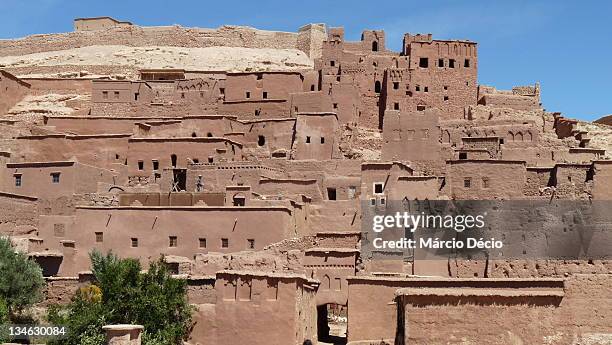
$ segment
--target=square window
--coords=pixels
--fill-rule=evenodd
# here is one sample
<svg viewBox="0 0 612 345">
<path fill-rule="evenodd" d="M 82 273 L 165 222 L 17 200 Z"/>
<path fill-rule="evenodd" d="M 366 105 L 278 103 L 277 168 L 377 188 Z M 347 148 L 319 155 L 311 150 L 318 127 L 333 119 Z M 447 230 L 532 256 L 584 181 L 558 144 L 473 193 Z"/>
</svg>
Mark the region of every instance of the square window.
<svg viewBox="0 0 612 345">
<path fill-rule="evenodd" d="M 222 238 L 221 241 L 221 247 L 224 248 L 228 248 L 229 246 L 229 240 L 226 238 Z"/>
<path fill-rule="evenodd" d="M 310 143 L 310 136 L 306 136 L 306 143 Z"/>
<path fill-rule="evenodd" d="M 220 91 L 220 95 L 224 95 L 225 93 L 225 88 L 220 88 L 219 91 Z"/>
<path fill-rule="evenodd" d="M 444 90 L 448 90 L 448 86 L 444 86 L 444 88 L 443 86 Z"/>
<path fill-rule="evenodd" d="M 255 249 L 255 240 L 253 239 L 247 239 L 247 248 L 250 249 Z"/>
<path fill-rule="evenodd" d="M 449 59 L 449 67 L 451 68 L 455 68 L 455 59 Z"/>
<path fill-rule="evenodd" d="M 206 248 L 207 246 L 206 238 L 199 238 L 199 248 Z"/>
<path fill-rule="evenodd" d="M 465 160 L 469 157 L 468 156 L 466 152 L 460 152 L 459 155 L 459 159 L 461 160 Z"/>
<path fill-rule="evenodd" d="M 119 94 L 121 94 L 117 91 L 114 92 L 114 97 L 115 99 L 119 99 Z"/>
<path fill-rule="evenodd" d="M 103 91 L 102 94 L 103 99 L 108 99 L 108 91 Z"/>
<path fill-rule="evenodd" d="M 336 109 L 338 108 L 338 103 L 333 103 L 333 108 Z"/>
<path fill-rule="evenodd" d="M 465 59 L 464 63 L 464 67 L 469 68 L 470 66 L 470 61 L 469 59 Z"/>
<path fill-rule="evenodd" d="M 103 233 L 101 232 L 95 232 L 95 241 L 98 243 L 103 242 Z"/>
<path fill-rule="evenodd" d="M 22 175 L 18 174 L 19 175 L 14 175 L 15 181 L 15 186 L 17 187 L 21 187 L 22 185 Z"/>
<path fill-rule="evenodd" d="M 438 67 L 444 67 L 444 59 L 438 59 Z"/>
<path fill-rule="evenodd" d="M 60 183 L 60 173 L 58 172 L 54 172 L 56 173 L 51 173 L 52 183 L 56 183 L 54 184 Z"/>
<path fill-rule="evenodd" d="M 138 238 L 131 238 L 131 247 L 134 248 L 138 247 L 139 243 L 138 242 Z"/>
<path fill-rule="evenodd" d="M 370 200 L 370 204 L 371 206 L 375 206 L 376 204 L 376 200 L 375 198 L 371 198 Z"/>
<path fill-rule="evenodd" d="M 246 98 L 249 99 L 250 97 L 250 92 L 246 92 Z"/>
<path fill-rule="evenodd" d="M 315 85 L 311 85 L 311 86 L 310 90 L 313 91 L 315 91 Z"/>
<path fill-rule="evenodd" d="M 143 169 L 144 171 L 144 162 L 142 161 L 138 161 L 138 170 L 142 171 Z"/>
<path fill-rule="evenodd" d="M 399 110 L 400 108 L 400 104 L 397 102 L 395 102 L 394 105 L 394 110 Z"/>
<path fill-rule="evenodd" d="M 471 186 L 471 179 L 469 178 L 465 178 L 464 181 L 464 187 L 466 188 L 470 188 Z"/>
<path fill-rule="evenodd" d="M 425 111 L 426 107 L 425 105 L 417 105 L 417 111 Z"/>
<path fill-rule="evenodd" d="M 265 90 L 263 93 L 263 99 L 267 99 L 268 98 L 268 94 Z"/>
<path fill-rule="evenodd" d="M 374 183 L 374 194 L 382 194 L 384 190 L 384 183 Z"/>
<path fill-rule="evenodd" d="M 337 200 L 337 193 L 336 188 L 327 188 L 328 201 L 329 200 Z"/>
<path fill-rule="evenodd" d="M 159 170 L 159 161 L 155 160 L 152 160 L 153 171 L 154 170 L 156 171 Z"/>
<path fill-rule="evenodd" d="M 320 143 L 323 144 L 325 143 L 325 138 L 323 137 L 320 138 Z"/>
<path fill-rule="evenodd" d="M 426 85 L 424 88 L 424 92 L 428 92 L 428 88 Z"/>
<path fill-rule="evenodd" d="M 330 61 L 330 66 L 333 67 L 335 66 L 335 61 L 333 60 Z"/>
<path fill-rule="evenodd" d="M 169 247 L 177 247 L 178 241 L 176 236 L 169 236 Z"/>
<path fill-rule="evenodd" d="M 420 87 L 418 84 L 415 88 L 416 91 L 420 91 Z"/>
<path fill-rule="evenodd" d="M 398 82 L 393 82 L 393 89 L 397 89 L 395 90 L 399 89 L 400 85 L 400 83 Z"/>
<path fill-rule="evenodd" d="M 428 58 L 421 57 L 419 60 L 419 67 L 424 68 L 428 68 Z"/>
<path fill-rule="evenodd" d="M 445 96 L 443 97 L 444 101 L 448 101 L 449 100 L 449 96 Z"/>
</svg>

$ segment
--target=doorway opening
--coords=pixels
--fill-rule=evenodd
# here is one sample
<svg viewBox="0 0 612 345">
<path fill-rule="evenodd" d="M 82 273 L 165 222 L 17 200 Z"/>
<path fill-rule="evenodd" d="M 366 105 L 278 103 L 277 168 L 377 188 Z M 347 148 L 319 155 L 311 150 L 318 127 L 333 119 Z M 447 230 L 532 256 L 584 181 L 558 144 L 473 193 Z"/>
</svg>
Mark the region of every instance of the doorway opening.
<svg viewBox="0 0 612 345">
<path fill-rule="evenodd" d="M 343 345 L 347 344 L 347 306 L 331 303 L 329 304 L 317 306 L 317 320 L 318 338 L 319 344 L 332 345 Z"/>
</svg>

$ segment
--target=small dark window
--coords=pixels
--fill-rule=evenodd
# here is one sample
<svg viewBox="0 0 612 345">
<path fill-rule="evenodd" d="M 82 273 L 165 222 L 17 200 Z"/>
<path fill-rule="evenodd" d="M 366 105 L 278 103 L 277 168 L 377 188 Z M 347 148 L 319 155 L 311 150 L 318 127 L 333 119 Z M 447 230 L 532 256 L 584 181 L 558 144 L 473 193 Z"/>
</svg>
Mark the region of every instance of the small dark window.
<svg viewBox="0 0 612 345">
<path fill-rule="evenodd" d="M 60 183 L 60 173 L 58 172 L 54 172 L 56 173 L 51 173 L 52 181 L 52 183 Z"/>
<path fill-rule="evenodd" d="M 262 80 L 263 76 L 262 74 L 257 74 L 256 77 L 257 80 Z"/>
<path fill-rule="evenodd" d="M 323 137 L 320 138 L 320 143 L 323 144 L 325 143 L 325 138 Z"/>
<path fill-rule="evenodd" d="M 425 86 L 424 88 L 424 92 L 428 92 L 428 86 Z"/>
<path fill-rule="evenodd" d="M 310 136 L 306 136 L 306 143 L 310 143 Z"/>
<path fill-rule="evenodd" d="M 134 96 L 134 100 L 137 101 L 138 101 L 139 97 L 139 93 L 135 93 Z"/>
<path fill-rule="evenodd" d="M 212 157 L 208 157 L 208 163 L 213 163 L 214 162 L 214 158 Z"/>
<path fill-rule="evenodd" d="M 144 162 L 142 161 L 138 161 L 138 170 L 144 170 Z"/>
<path fill-rule="evenodd" d="M 483 187 L 484 188 L 489 188 L 490 186 L 489 179 L 485 177 L 485 178 L 482 179 Z"/>
<path fill-rule="evenodd" d="M 261 110 L 259 109 L 255 109 L 254 113 L 256 117 L 257 116 L 260 116 Z"/>
<path fill-rule="evenodd" d="M 138 245 L 138 238 L 131 238 L 131 247 L 136 248 L 134 247 L 138 247 L 139 243 Z"/>
<path fill-rule="evenodd" d="M 221 241 L 221 247 L 224 248 L 228 248 L 229 246 L 229 240 L 226 238 L 222 238 Z"/>
<path fill-rule="evenodd" d="M 176 154 L 172 154 L 171 157 L 171 165 L 174 169 L 177 165 L 177 156 Z"/>
<path fill-rule="evenodd" d="M 444 90 L 448 90 L 448 86 L 444 86 L 444 88 L 443 86 Z"/>
<path fill-rule="evenodd" d="M 370 200 L 370 204 L 371 206 L 375 206 L 376 204 L 376 200 L 375 198 L 371 198 Z"/>
<path fill-rule="evenodd" d="M 200 97 L 203 98 L 204 96 L 204 92 L 200 92 Z"/>
<path fill-rule="evenodd" d="M 178 241 L 178 240 L 176 236 L 169 236 L 169 247 L 177 247 Z"/>
<path fill-rule="evenodd" d="M 247 239 L 247 248 L 250 249 L 255 249 L 255 240 L 253 239 Z"/>
<path fill-rule="evenodd" d="M 264 146 L 265 144 L 265 136 L 261 135 L 259 135 L 258 138 L 258 146 Z"/>
<path fill-rule="evenodd" d="M 438 67 L 444 67 L 444 59 L 438 59 Z"/>
<path fill-rule="evenodd" d="M 333 108 L 336 109 L 338 108 L 338 103 L 333 103 Z"/>
<path fill-rule="evenodd" d="M 103 99 L 108 99 L 108 91 L 103 91 L 102 93 Z"/>
<path fill-rule="evenodd" d="M 415 91 L 419 92 L 417 91 L 420 91 L 420 86 L 418 85 L 416 85 L 415 90 Z"/>
<path fill-rule="evenodd" d="M 417 111 L 425 111 L 426 107 L 425 105 L 417 105 Z"/>
<path fill-rule="evenodd" d="M 191 136 L 195 138 L 196 136 L 197 138 L 197 136 L 196 132 L 192 132 Z"/>
<path fill-rule="evenodd" d="M 199 238 L 199 248 L 206 248 L 207 244 L 206 242 L 206 238 Z"/>
<path fill-rule="evenodd" d="M 311 85 L 311 86 L 310 90 L 313 91 L 315 91 L 315 85 Z"/>
<path fill-rule="evenodd" d="M 378 52 L 378 43 L 377 41 L 373 41 L 372 44 L 372 51 L 376 52 L 377 50 Z"/>
<path fill-rule="evenodd" d="M 448 101 L 449 100 L 449 96 L 445 96 L 443 97 L 444 101 Z"/>
<path fill-rule="evenodd" d="M 337 200 L 336 189 L 337 188 L 327 188 L 328 201 L 329 200 Z"/>
<path fill-rule="evenodd" d="M 471 186 L 471 179 L 467 178 L 465 178 L 464 181 L 464 187 L 466 188 L 470 188 Z"/>
<path fill-rule="evenodd" d="M 469 59 L 465 59 L 464 63 L 464 67 L 469 68 L 470 66 L 470 61 Z"/>
<path fill-rule="evenodd" d="M 159 170 L 159 162 L 156 160 L 152 160 L 152 166 L 154 171 L 155 169 L 155 171 Z"/>
<path fill-rule="evenodd" d="M 399 110 L 400 108 L 400 104 L 397 102 L 395 102 L 394 105 L 394 110 Z"/>
<path fill-rule="evenodd" d="M 263 99 L 267 99 L 268 98 L 268 94 L 265 90 L 263 93 Z"/>
<path fill-rule="evenodd" d="M 246 92 L 246 98 L 249 99 L 250 97 L 250 92 Z"/>
<path fill-rule="evenodd" d="M 103 242 L 103 233 L 101 232 L 95 232 L 95 241 L 98 243 Z"/>
<path fill-rule="evenodd" d="M 221 95 L 224 95 L 225 93 L 225 88 L 220 88 L 219 90 Z"/>
<path fill-rule="evenodd" d="M 451 68 L 455 68 L 455 60 L 453 59 L 449 59 L 449 67 Z"/>
<path fill-rule="evenodd" d="M 184 99 L 185 97 L 185 93 L 181 93 L 181 98 Z"/>
<path fill-rule="evenodd" d="M 116 160 L 120 159 L 120 158 L 119 154 L 116 154 L 115 157 Z"/>
<path fill-rule="evenodd" d="M 381 91 L 381 85 L 380 81 L 376 81 L 375 84 L 375 91 L 376 93 L 380 93 Z"/>
<path fill-rule="evenodd" d="M 335 61 L 333 60 L 330 61 L 330 66 L 333 67 L 335 66 Z"/>
<path fill-rule="evenodd" d="M 114 93 L 114 97 L 115 99 L 119 99 L 119 95 L 120 95 L 119 91 L 115 91 Z"/>
<path fill-rule="evenodd" d="M 397 90 L 398 88 L 399 90 L 400 83 L 398 82 L 393 82 L 393 89 Z"/>
<path fill-rule="evenodd" d="M 375 194 L 379 194 L 383 193 L 384 188 L 384 184 L 382 183 L 375 183 L 374 186 L 374 192 Z"/>
<path fill-rule="evenodd" d="M 419 60 L 419 67 L 424 68 L 428 68 L 428 58 L 424 58 L 422 56 Z"/>
<path fill-rule="evenodd" d="M 459 158 L 460 160 L 464 160 L 467 159 L 467 153 L 465 152 L 460 152 L 459 154 Z"/>
<path fill-rule="evenodd" d="M 210 132 L 208 132 L 207 135 L 207 137 L 213 137 L 213 134 Z"/>
<path fill-rule="evenodd" d="M 199 159 L 197 158 L 193 158 L 192 160 L 194 164 L 198 164 L 199 163 Z"/>
</svg>

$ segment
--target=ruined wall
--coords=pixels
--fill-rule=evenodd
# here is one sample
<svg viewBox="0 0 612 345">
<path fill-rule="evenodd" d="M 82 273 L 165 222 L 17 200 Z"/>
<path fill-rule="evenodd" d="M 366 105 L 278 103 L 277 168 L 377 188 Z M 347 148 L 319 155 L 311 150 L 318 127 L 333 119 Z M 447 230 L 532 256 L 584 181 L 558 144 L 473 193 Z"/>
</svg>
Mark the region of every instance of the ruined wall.
<svg viewBox="0 0 612 345">
<path fill-rule="evenodd" d="M 0 90 L 2 90 L 2 97 L 0 97 L 0 116 L 5 115 L 9 109 L 19 102 L 25 95 L 29 93 L 30 89 L 30 84 L 20 80 L 9 73 L 4 71 L 0 70 Z"/>
<path fill-rule="evenodd" d="M 517 161 L 473 160 L 457 160 L 455 161 L 449 161 L 449 167 L 447 183 L 450 183 L 451 192 L 451 197 L 458 200 L 485 200 L 522 198 L 526 180 L 525 176 L 526 172 L 525 162 Z"/>
<path fill-rule="evenodd" d="M 37 199 L 33 197 L 17 195 L 0 191 L 0 234 L 7 235 L 19 235 L 28 233 L 36 229 L 38 225 L 38 206 Z"/>
</svg>

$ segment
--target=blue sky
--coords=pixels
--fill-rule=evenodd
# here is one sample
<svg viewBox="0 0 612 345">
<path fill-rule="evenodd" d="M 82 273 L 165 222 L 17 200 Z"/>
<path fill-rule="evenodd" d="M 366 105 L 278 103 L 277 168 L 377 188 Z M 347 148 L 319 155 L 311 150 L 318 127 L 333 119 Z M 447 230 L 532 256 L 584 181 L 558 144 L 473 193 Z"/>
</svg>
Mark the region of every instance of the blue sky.
<svg viewBox="0 0 612 345">
<path fill-rule="evenodd" d="M 140 25 L 166 25 L 179 24 L 184 26 L 215 27 L 225 24 L 247 25 L 263 29 L 286 31 L 295 31 L 303 24 L 316 22 L 345 27 L 347 39 L 358 40 L 363 29 L 383 29 L 387 32 L 387 47 L 399 52 L 403 33 L 433 33 L 435 38 L 474 40 L 479 43 L 479 83 L 503 88 L 541 82 L 543 104 L 548 111 L 562 111 L 566 116 L 590 120 L 612 113 L 612 15 L 612 1 L 526 1 L 522 0 L 508 1 L 413 0 L 373 1 L 317 0 L 303 1 L 246 1 L 224 0 L 177 1 L 155 0 L 140 1 L 124 0 L 89 1 L 85 0 L 0 0 L 0 38 L 14 38 L 33 34 L 72 31 L 72 18 L 108 15 Z"/>
</svg>

